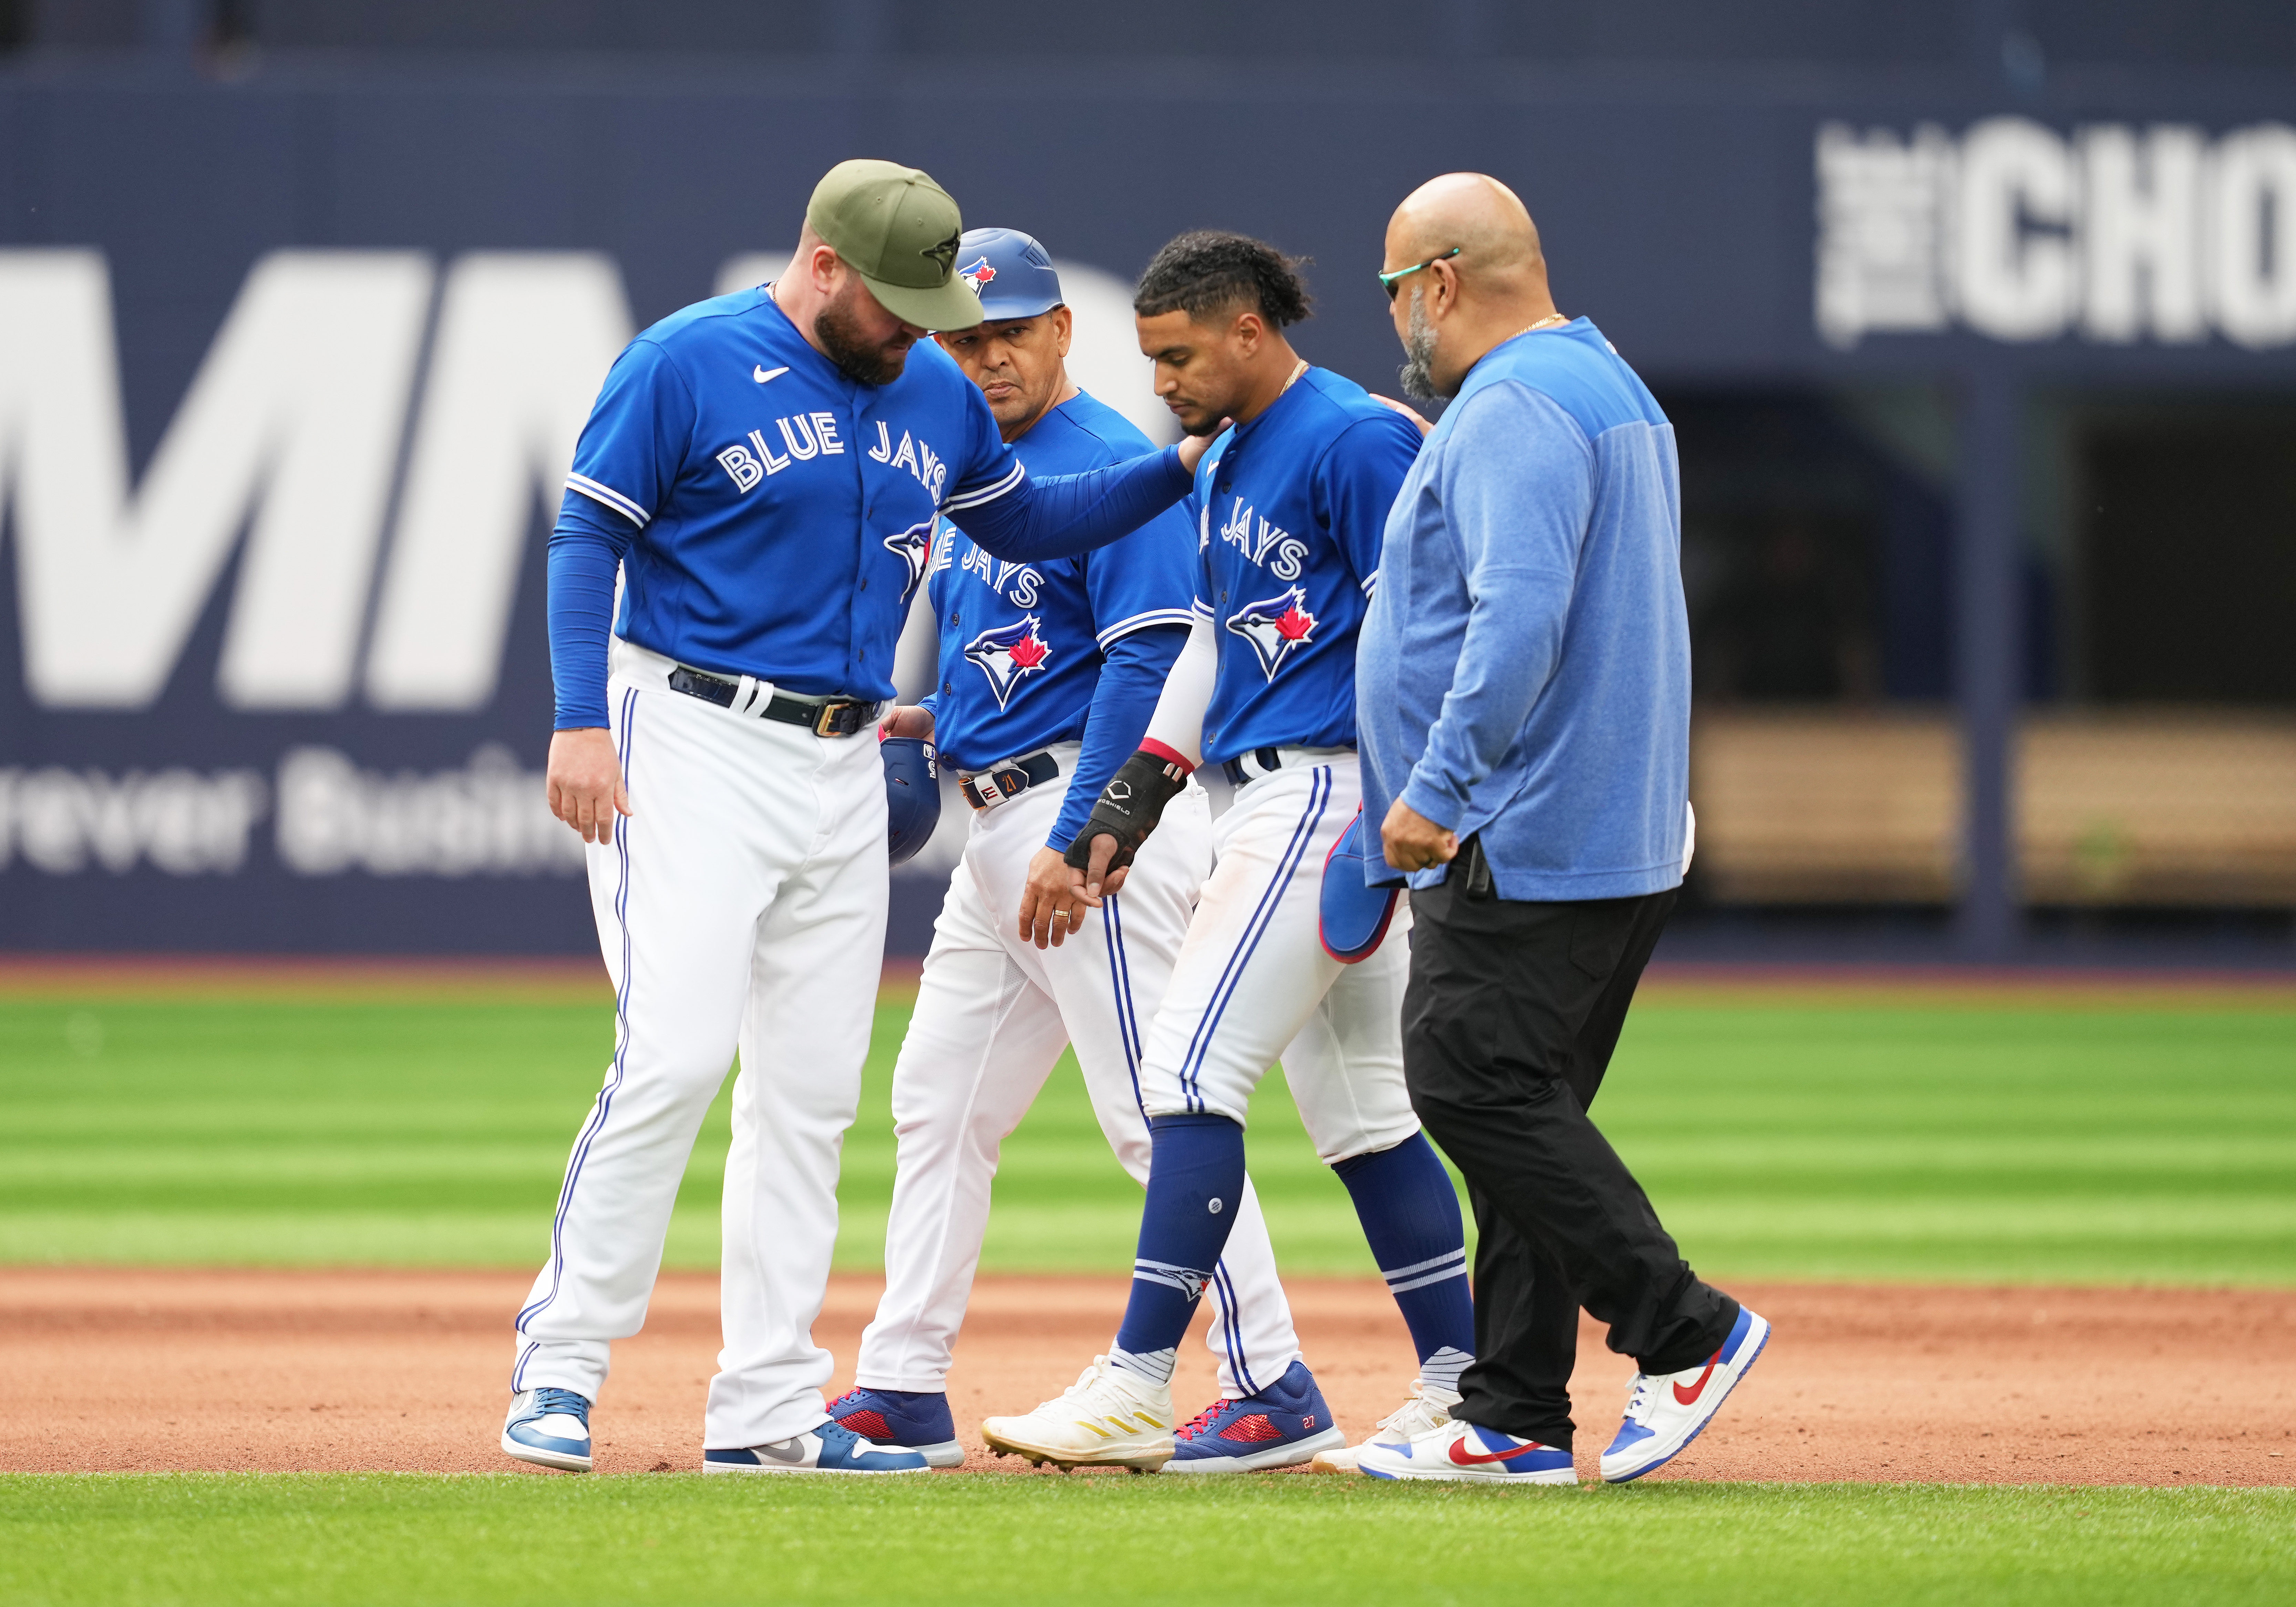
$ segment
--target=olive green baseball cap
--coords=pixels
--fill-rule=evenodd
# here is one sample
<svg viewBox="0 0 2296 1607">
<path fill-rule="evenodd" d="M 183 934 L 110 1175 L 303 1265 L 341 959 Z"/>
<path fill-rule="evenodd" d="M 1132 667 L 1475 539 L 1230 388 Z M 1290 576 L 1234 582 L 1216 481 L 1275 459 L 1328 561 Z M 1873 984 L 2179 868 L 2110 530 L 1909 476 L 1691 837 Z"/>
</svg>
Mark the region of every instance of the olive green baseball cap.
<svg viewBox="0 0 2296 1607">
<path fill-rule="evenodd" d="M 924 172 L 886 160 L 858 159 L 838 163 L 818 183 L 807 209 L 806 224 L 857 272 L 881 304 L 897 317 L 931 331 L 973 328 L 984 320 L 975 288 L 953 272 L 964 226 L 955 201 Z"/>
</svg>

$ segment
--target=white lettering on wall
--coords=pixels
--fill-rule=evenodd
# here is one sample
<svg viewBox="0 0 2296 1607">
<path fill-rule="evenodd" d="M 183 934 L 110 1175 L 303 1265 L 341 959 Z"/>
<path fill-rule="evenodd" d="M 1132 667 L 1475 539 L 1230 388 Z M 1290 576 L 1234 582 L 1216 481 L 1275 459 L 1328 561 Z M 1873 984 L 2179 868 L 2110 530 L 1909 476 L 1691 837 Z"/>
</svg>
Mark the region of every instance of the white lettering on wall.
<svg viewBox="0 0 2296 1607">
<path fill-rule="evenodd" d="M 2296 342 L 2296 129 L 2275 123 L 2237 130 L 2213 142 L 2194 127 L 2096 125 L 2066 136 L 2027 118 L 2002 117 L 1978 122 L 1957 138 L 1931 125 L 1906 135 L 1829 124 L 1816 135 L 1817 220 L 1815 324 L 1827 342 L 1847 349 L 1871 333 L 1939 332 L 1956 324 L 1998 340 L 2029 343 L 2075 332 L 2090 341 L 2189 343 L 2216 333 L 2242 347 L 2266 348 Z"/>
<path fill-rule="evenodd" d="M 539 493 L 554 519 L 576 441 L 604 374 L 632 334 L 626 298 L 612 260 L 593 253 L 477 253 L 457 259 L 446 276 L 420 418 L 383 580 L 365 678 L 369 701 L 385 709 L 473 711 L 493 700 L 521 563 Z"/>
<path fill-rule="evenodd" d="M 347 697 L 432 275 L 422 255 L 394 252 L 275 252 L 256 263 L 135 490 L 130 492 L 107 267 L 99 253 L 81 250 L 0 250 L 0 492 L 13 503 L 27 685 L 35 700 L 50 707 L 140 709 L 160 695 L 253 506 L 218 670 L 223 702 L 240 709 L 333 708 Z"/>
<path fill-rule="evenodd" d="M 381 876 L 578 873 L 585 867 L 581 840 L 549 813 L 543 774 L 524 770 L 507 749 L 488 743 L 459 769 L 387 774 L 361 768 L 337 749 L 310 746 L 291 750 L 281 761 L 277 781 L 276 850 L 282 865 L 297 874 L 323 877 L 357 869 Z"/>
<path fill-rule="evenodd" d="M 245 862 L 251 828 L 263 816 L 269 792 L 262 776 L 250 770 L 229 770 L 203 774 L 182 767 L 110 776 L 102 771 L 53 767 L 28 771 L 0 769 L 0 867 L 17 857 L 36 870 L 56 875 L 76 874 L 93 867 L 122 874 L 144 863 L 174 876 L 236 873 Z"/>
</svg>

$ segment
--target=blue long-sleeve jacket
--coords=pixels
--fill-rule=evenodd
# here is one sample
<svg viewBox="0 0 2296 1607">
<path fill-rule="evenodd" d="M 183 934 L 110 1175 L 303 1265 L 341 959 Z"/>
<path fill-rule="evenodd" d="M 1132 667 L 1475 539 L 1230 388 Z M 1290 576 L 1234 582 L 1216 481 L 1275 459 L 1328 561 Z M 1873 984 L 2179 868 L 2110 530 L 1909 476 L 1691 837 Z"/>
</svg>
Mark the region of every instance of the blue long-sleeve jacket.
<svg viewBox="0 0 2296 1607">
<path fill-rule="evenodd" d="M 1672 428 L 1649 392 L 1589 321 L 1505 341 L 1478 363 L 1425 444 L 1388 518 L 1379 586 L 1359 641 L 1357 695 L 1367 825 L 1375 831 L 1394 799 L 1464 838 L 1479 833 L 1499 898 L 1529 901 L 1594 899 L 1654 893 L 1679 883 L 1686 813 L 1690 686 L 1687 619 L 1680 577 L 1678 471 Z M 1441 882 L 1447 866 L 1411 875 L 1414 887 Z M 1376 859 L 1366 869 L 1374 881 L 1404 879 Z"/>
</svg>

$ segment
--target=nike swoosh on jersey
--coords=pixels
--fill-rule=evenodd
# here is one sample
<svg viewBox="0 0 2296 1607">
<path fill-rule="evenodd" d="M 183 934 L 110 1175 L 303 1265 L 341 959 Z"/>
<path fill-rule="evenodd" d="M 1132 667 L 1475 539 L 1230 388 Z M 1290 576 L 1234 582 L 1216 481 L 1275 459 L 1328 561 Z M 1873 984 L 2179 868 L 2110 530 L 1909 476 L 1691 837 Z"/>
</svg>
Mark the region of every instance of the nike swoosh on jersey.
<svg viewBox="0 0 2296 1607">
<path fill-rule="evenodd" d="M 790 371 L 787 365 L 767 370 L 759 365 L 754 367 L 752 378 L 755 381 L 761 384 L 767 382 Z"/>
<path fill-rule="evenodd" d="M 1709 1361 L 1693 1386 L 1686 1393 L 1679 1382 L 1671 1385 L 1677 1403 L 1685 1406 L 1694 1405 L 1700 1398 L 1710 1379 L 1719 1358 L 1718 1351 Z"/>
</svg>

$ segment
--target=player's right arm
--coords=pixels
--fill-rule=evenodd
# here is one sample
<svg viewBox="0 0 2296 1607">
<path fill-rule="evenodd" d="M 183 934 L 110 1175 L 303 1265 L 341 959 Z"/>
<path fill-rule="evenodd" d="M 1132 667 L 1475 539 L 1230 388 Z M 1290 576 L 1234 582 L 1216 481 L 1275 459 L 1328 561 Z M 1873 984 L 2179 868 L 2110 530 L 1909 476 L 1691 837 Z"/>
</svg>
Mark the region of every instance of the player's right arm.
<svg viewBox="0 0 2296 1607">
<path fill-rule="evenodd" d="M 607 719 L 606 688 L 615 579 L 619 565 L 676 482 L 695 417 L 692 394 L 658 345 L 641 340 L 624 350 L 608 376 L 578 444 L 548 549 L 547 614 L 556 715 L 546 773 L 547 796 L 553 813 L 588 841 L 610 841 L 616 816 L 634 814 Z"/>
</svg>

